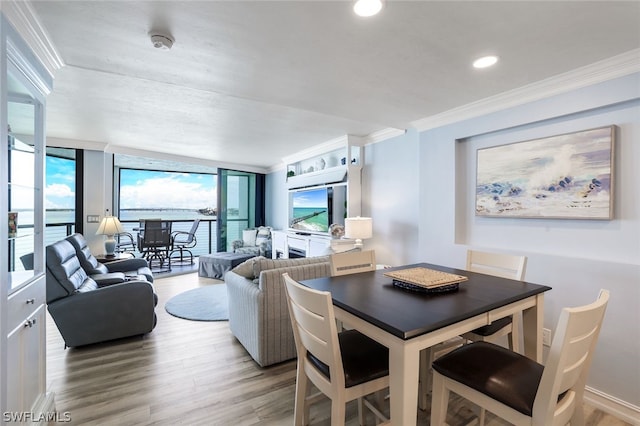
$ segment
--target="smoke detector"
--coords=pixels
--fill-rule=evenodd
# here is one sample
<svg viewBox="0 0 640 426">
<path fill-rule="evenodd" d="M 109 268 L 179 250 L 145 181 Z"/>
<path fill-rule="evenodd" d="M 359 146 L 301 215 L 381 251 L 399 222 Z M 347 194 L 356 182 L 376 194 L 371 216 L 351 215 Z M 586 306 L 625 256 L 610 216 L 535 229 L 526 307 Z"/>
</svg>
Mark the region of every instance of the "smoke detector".
<svg viewBox="0 0 640 426">
<path fill-rule="evenodd" d="M 150 36 L 153 46 L 158 49 L 169 50 L 172 46 L 175 40 L 171 36 L 160 34 L 152 33 Z"/>
</svg>

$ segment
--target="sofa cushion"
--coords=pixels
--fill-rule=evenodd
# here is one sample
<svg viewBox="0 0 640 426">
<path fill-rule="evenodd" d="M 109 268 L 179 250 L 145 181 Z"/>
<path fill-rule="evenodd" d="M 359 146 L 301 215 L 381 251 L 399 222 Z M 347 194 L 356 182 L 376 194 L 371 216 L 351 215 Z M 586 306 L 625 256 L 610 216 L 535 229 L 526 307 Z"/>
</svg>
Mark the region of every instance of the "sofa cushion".
<svg viewBox="0 0 640 426">
<path fill-rule="evenodd" d="M 255 257 L 247 260 L 234 267 L 231 271 L 247 279 L 252 280 L 256 278 L 254 271 L 254 263 L 257 259 L 264 258 L 259 256 L 260 257 Z"/>
<path fill-rule="evenodd" d="M 320 257 L 286 259 L 270 259 L 263 257 L 257 257 L 253 259 L 253 269 L 254 277 L 258 278 L 263 270 L 279 269 L 280 268 L 313 264 L 317 263 L 328 262 L 329 258 L 325 255 Z"/>
<path fill-rule="evenodd" d="M 271 227 L 262 226 L 258 228 L 255 243 L 256 246 L 261 246 L 261 244 L 267 244 L 269 241 L 271 237 Z"/>
<path fill-rule="evenodd" d="M 248 230 L 243 230 L 243 246 L 256 246 L 257 229 L 250 229 Z"/>
<path fill-rule="evenodd" d="M 272 259 L 262 256 L 258 256 L 247 260 L 234 268 L 231 271 L 245 278 L 252 280 L 259 278 L 262 271 L 267 270 L 296 266 L 328 262 L 329 260 L 328 256 L 324 256 L 307 258 L 281 259 Z"/>
</svg>

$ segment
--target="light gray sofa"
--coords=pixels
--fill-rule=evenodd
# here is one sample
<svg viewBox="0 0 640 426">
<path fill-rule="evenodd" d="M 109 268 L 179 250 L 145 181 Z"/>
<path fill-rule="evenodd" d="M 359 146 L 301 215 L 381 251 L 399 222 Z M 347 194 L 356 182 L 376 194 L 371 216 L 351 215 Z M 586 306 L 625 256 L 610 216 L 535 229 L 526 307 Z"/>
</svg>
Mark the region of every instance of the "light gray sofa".
<svg viewBox="0 0 640 426">
<path fill-rule="evenodd" d="M 269 259 L 258 257 L 248 260 L 225 274 L 225 280 L 228 294 L 229 324 L 231 331 L 258 364 L 263 367 L 295 358 L 296 351 L 292 327 L 290 320 L 282 274 L 287 273 L 296 281 L 330 276 L 330 267 L 328 255 L 323 257 L 292 259 Z"/>
</svg>

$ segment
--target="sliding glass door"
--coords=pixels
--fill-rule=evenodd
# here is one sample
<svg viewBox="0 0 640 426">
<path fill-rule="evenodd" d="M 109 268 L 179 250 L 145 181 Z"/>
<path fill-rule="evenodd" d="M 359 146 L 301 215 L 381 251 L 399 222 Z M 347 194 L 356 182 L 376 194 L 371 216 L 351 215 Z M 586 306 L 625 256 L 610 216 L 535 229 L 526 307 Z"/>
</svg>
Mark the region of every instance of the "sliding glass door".
<svg viewBox="0 0 640 426">
<path fill-rule="evenodd" d="M 218 235 L 217 247 L 218 251 L 232 251 L 231 245 L 234 240 L 242 239 L 242 230 L 264 225 L 264 175 L 253 173 L 236 171 L 224 169 L 219 169 L 218 173 L 219 179 L 218 206 Z"/>
</svg>

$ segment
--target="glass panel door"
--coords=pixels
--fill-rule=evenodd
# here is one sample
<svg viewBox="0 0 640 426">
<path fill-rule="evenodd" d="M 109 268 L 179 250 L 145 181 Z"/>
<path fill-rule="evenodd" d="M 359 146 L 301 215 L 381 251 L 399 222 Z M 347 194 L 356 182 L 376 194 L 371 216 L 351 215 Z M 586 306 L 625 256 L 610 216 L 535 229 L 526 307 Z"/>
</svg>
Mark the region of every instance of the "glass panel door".
<svg viewBox="0 0 640 426">
<path fill-rule="evenodd" d="M 34 144 L 37 103 L 17 75 L 9 70 L 8 77 L 7 135 L 7 172 L 8 184 L 7 193 L 8 237 L 7 244 L 8 268 L 10 281 L 8 291 L 10 293 L 33 278 L 41 267 L 34 267 L 33 253 L 38 240 L 42 222 L 36 214 L 38 198 L 42 189 L 38 182 L 42 173 L 38 171 L 40 156 Z"/>
<path fill-rule="evenodd" d="M 217 251 L 232 251 L 231 245 L 234 240 L 242 239 L 242 230 L 255 227 L 256 174 L 252 173 L 219 169 L 219 183 L 218 204 L 219 208 L 218 225 L 218 236 Z"/>
</svg>

